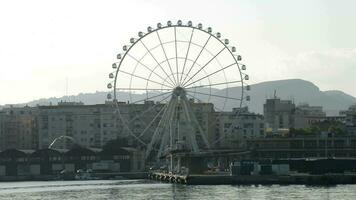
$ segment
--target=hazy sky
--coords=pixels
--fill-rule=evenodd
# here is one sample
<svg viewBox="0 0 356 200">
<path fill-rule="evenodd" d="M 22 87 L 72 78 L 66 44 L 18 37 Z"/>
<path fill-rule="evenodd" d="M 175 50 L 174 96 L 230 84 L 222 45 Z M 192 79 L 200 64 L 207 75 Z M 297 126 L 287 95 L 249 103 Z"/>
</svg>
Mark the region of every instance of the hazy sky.
<svg viewBox="0 0 356 200">
<path fill-rule="evenodd" d="M 47 0 L 41 1 L 33 0 L 29 1 L 5 0 L 0 2 L 0 104 L 19 103 L 41 98 L 66 95 L 66 78 L 68 78 L 68 94 L 73 94 L 100 91 L 105 91 L 112 63 L 124 44 L 128 43 L 130 37 L 136 37 L 138 31 L 145 30 L 147 26 L 155 26 L 157 22 L 176 21 L 181 18 L 184 22 L 191 20 L 196 24 L 200 22 L 220 32 L 236 46 L 248 68 L 250 83 L 291 78 L 299 78 L 311 81 L 324 90 L 337 89 L 356 96 L 356 0 L 243 0 L 221 1 L 195 0 L 157 1 L 151 0 L 131 1 L 92 1 L 88 0 L 78 1 L 51 1 Z"/>
</svg>

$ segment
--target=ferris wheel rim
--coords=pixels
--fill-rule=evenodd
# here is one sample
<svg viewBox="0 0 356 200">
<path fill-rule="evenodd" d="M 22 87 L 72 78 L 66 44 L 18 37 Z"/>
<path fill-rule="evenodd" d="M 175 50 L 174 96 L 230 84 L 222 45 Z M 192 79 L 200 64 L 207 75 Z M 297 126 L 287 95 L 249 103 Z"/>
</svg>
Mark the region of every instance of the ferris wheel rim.
<svg viewBox="0 0 356 200">
<path fill-rule="evenodd" d="M 114 85 L 116 85 L 117 79 L 117 75 L 122 63 L 122 62 L 125 58 L 127 54 L 138 42 L 142 40 L 149 35 L 159 30 L 163 30 L 168 28 L 177 27 L 190 28 L 194 30 L 198 30 L 202 32 L 206 33 L 210 35 L 209 37 L 213 37 L 218 41 L 225 47 L 226 47 L 225 43 L 222 41 L 215 35 L 198 27 L 191 26 L 187 25 L 173 25 L 175 24 L 168 26 L 164 26 L 160 28 L 152 30 L 152 31 L 145 34 L 141 37 L 134 41 L 125 52 L 122 57 L 117 68 L 115 77 L 114 81 Z M 240 79 L 243 80 L 242 71 L 240 67 L 237 59 L 233 53 L 229 48 L 225 48 L 229 53 L 234 60 L 237 65 L 238 69 L 239 69 Z M 244 85 L 243 81 L 242 80 L 241 86 L 243 89 Z M 114 98 L 116 98 L 116 92 L 114 89 Z M 243 90 L 242 91 L 242 100 L 244 96 Z M 242 101 L 241 103 L 240 107 L 242 105 Z"/>
</svg>

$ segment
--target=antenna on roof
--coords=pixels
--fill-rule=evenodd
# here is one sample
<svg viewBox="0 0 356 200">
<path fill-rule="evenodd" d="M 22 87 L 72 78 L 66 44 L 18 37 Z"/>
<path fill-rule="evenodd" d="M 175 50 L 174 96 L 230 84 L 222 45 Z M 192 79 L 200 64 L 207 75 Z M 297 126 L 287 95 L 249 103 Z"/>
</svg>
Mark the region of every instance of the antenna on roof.
<svg viewBox="0 0 356 200">
<path fill-rule="evenodd" d="M 70 102 L 70 100 L 68 94 L 68 77 L 66 77 L 66 85 L 65 92 L 65 96 L 68 102 Z"/>
<path fill-rule="evenodd" d="M 274 90 L 274 99 L 278 98 L 276 96 L 276 90 Z"/>
</svg>

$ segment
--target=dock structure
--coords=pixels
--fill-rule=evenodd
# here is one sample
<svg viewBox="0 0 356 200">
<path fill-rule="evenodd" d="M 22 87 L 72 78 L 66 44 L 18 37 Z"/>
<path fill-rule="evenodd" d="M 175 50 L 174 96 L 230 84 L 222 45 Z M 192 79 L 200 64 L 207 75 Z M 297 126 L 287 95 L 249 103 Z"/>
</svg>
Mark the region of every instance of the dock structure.
<svg viewBox="0 0 356 200">
<path fill-rule="evenodd" d="M 168 173 L 154 172 L 148 174 L 148 178 L 154 180 L 160 181 L 173 183 L 177 183 L 188 184 L 188 175 L 184 175 Z"/>
<path fill-rule="evenodd" d="M 195 174 L 186 175 L 167 173 L 157 172 L 153 172 L 148 174 L 148 178 L 152 180 L 155 180 L 170 183 L 176 183 L 192 185 L 208 185 L 227 184 L 233 184 L 233 176 L 226 174 L 213 175 Z"/>
<path fill-rule="evenodd" d="M 230 185 L 260 184 L 291 184 L 314 185 L 325 185 L 348 184 L 356 184 L 356 174 L 330 174 L 316 175 L 304 174 L 282 175 L 252 175 L 254 176 L 243 175 L 233 176 L 225 174 L 215 174 L 207 175 L 201 174 L 187 175 L 183 175 L 168 173 L 156 172 L 152 172 L 148 174 L 148 179 L 155 180 L 170 183 L 175 183 L 193 185 L 217 185 L 221 184 Z"/>
</svg>

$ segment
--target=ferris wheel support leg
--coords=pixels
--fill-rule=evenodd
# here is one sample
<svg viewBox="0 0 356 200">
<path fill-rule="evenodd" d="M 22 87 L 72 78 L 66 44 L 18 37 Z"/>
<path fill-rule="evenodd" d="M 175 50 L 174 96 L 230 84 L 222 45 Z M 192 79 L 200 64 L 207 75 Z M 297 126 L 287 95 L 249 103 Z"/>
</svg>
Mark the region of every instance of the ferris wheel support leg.
<svg viewBox="0 0 356 200">
<path fill-rule="evenodd" d="M 172 128 L 172 124 L 175 113 L 175 108 L 177 103 L 177 99 L 173 98 L 172 97 L 168 110 L 168 115 L 167 115 L 165 120 L 168 121 L 167 125 L 163 131 L 163 135 L 164 134 L 161 142 L 159 151 L 157 155 L 157 159 L 158 158 L 162 155 L 164 151 L 164 147 L 168 145 L 172 148 L 172 143 L 173 135 Z M 168 131 L 165 130 L 169 129 L 168 130 Z M 170 141 L 167 140 L 170 139 Z"/>
<path fill-rule="evenodd" d="M 164 112 L 162 116 L 162 118 L 159 123 L 155 131 L 149 144 L 148 145 L 146 152 L 145 158 L 146 160 L 149 156 L 151 152 L 154 145 L 155 144 L 158 137 L 161 133 L 161 129 L 165 129 L 164 128 L 164 127 L 162 128 L 162 124 L 164 125 L 166 124 L 162 122 L 165 122 L 167 118 L 167 114 L 171 103 L 171 101 L 170 101 L 168 106 Z"/>
<path fill-rule="evenodd" d="M 185 101 L 185 103 L 189 111 L 191 111 L 191 112 L 188 113 L 192 116 L 189 118 L 191 118 L 198 128 L 201 136 L 207 148 L 210 148 L 210 145 L 207 139 L 206 135 L 203 130 L 196 118 L 194 114 L 195 113 L 192 113 L 192 109 L 189 103 L 190 102 Z"/>
<path fill-rule="evenodd" d="M 188 108 L 185 100 L 182 100 L 183 107 L 184 111 L 182 112 L 184 112 L 189 123 L 188 123 L 191 128 L 192 132 L 193 133 L 188 133 L 189 139 L 190 137 L 190 142 L 192 146 L 192 150 L 195 152 L 199 152 L 199 148 L 197 143 L 195 134 L 195 130 L 191 123 L 192 122 L 189 113 L 190 112 Z"/>
<path fill-rule="evenodd" d="M 157 160 L 159 160 L 159 159 L 162 155 L 164 150 L 164 146 L 165 147 L 169 137 L 169 135 L 165 133 L 165 129 L 163 129 L 163 133 L 164 133 L 162 138 L 159 150 L 157 156 Z"/>
</svg>

